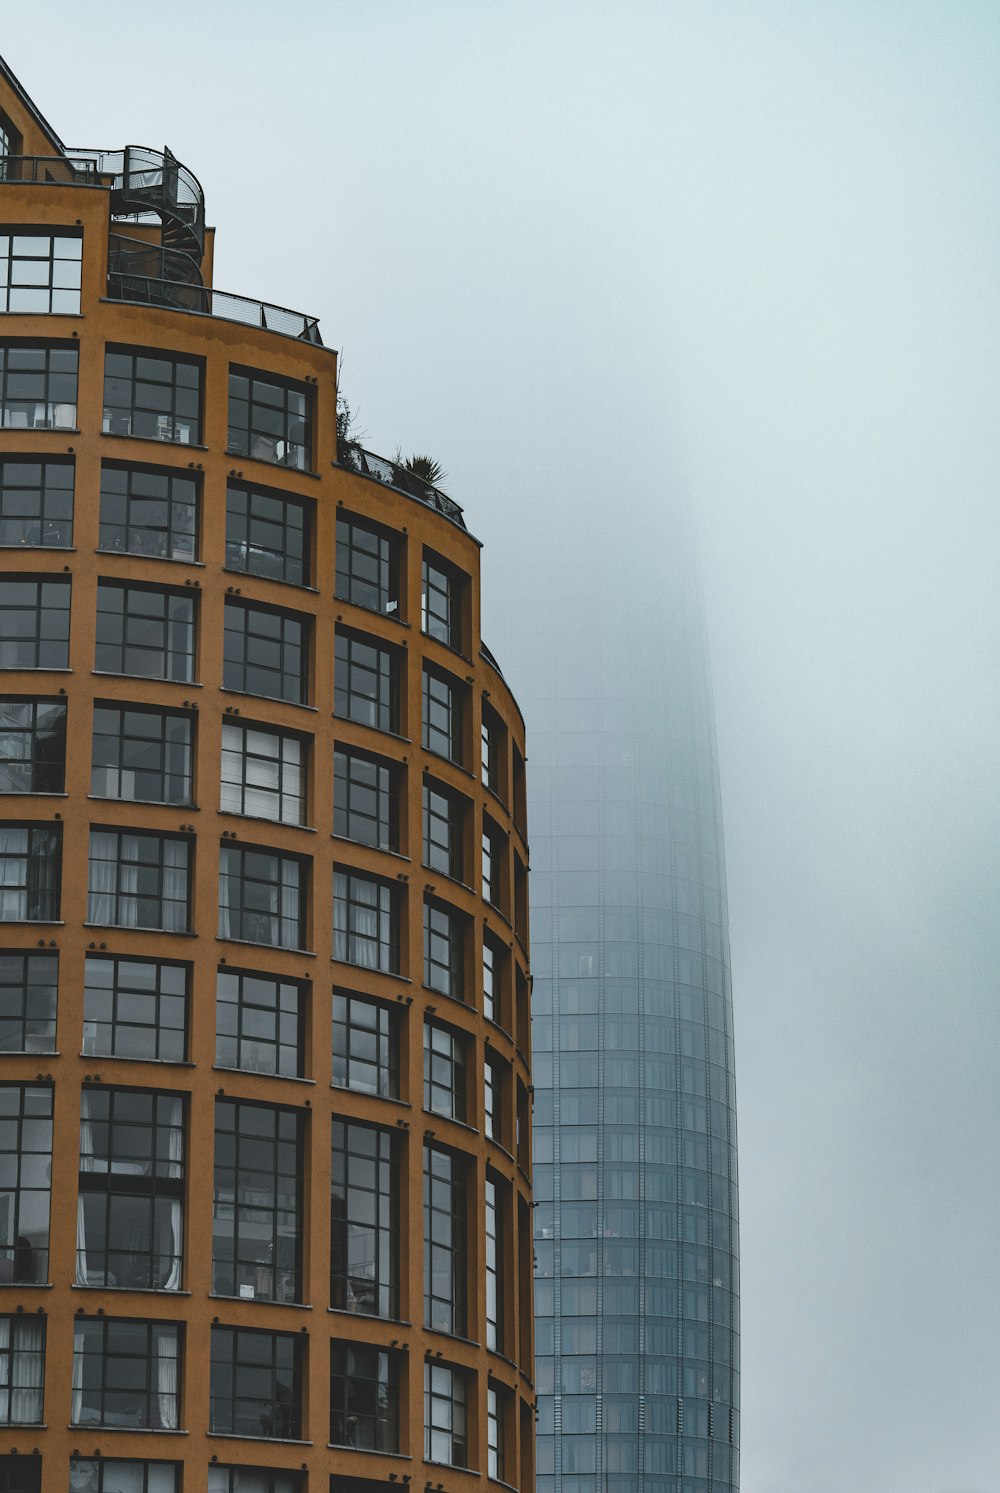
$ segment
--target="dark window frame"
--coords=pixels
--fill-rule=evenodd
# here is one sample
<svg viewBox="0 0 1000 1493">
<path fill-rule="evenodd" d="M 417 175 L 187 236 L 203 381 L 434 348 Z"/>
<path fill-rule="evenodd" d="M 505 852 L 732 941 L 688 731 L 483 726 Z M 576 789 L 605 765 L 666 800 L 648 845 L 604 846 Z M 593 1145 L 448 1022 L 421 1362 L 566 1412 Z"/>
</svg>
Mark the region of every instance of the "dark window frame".
<svg viewBox="0 0 1000 1493">
<path fill-rule="evenodd" d="M 0 1263 L 11 1266 L 10 1280 L 23 1283 L 45 1283 L 48 1279 L 51 1215 L 51 1175 L 53 1110 L 54 1092 L 51 1084 L 3 1082 L 0 1087 L 4 1102 L 1 1112 L 5 1121 L 1 1154 L 9 1159 L 4 1165 L 17 1179 L 0 1194 L 11 1201 L 4 1211 L 8 1242 L 0 1243 Z M 44 1231 L 37 1231 L 45 1243 L 33 1243 L 29 1235 L 33 1230 L 27 1219 L 36 1210 L 39 1218 L 45 1216 Z M 36 1131 L 42 1138 L 43 1144 L 28 1144 L 36 1139 Z M 8 1138 L 8 1126 L 12 1120 L 15 1128 Z M 40 1196 L 45 1194 L 47 1201 L 42 1205 Z M 40 1185 L 39 1172 L 46 1185 Z"/>
<path fill-rule="evenodd" d="M 425 1360 L 424 1415 L 424 1460 L 429 1463 L 465 1469 L 468 1465 L 469 1376 L 456 1366 Z M 445 1437 L 449 1444 L 447 1457 L 434 1454 L 444 1448 Z M 439 1419 L 435 1409 L 437 1403 L 443 1407 Z"/>
<path fill-rule="evenodd" d="M 81 1407 L 88 1394 L 97 1398 L 96 1415 L 80 1420 L 70 1420 L 73 1426 L 126 1426 L 131 1429 L 178 1430 L 182 1388 L 183 1356 L 183 1323 L 137 1319 L 89 1317 L 75 1319 L 74 1344 L 74 1383 L 80 1382 L 80 1389 L 74 1389 L 74 1400 L 79 1394 Z M 172 1391 L 160 1388 L 158 1371 L 167 1360 L 176 1363 L 175 1387 Z M 108 1360 L 132 1366 L 111 1376 L 119 1383 L 128 1382 L 130 1387 L 126 1390 L 108 1387 Z M 138 1398 L 139 1406 L 108 1404 L 112 1396 Z M 145 1329 L 145 1352 L 126 1351 L 140 1338 L 137 1329 Z M 97 1369 L 97 1386 L 86 1384 L 88 1362 Z M 164 1402 L 173 1399 L 174 1415 L 164 1417 Z M 161 1345 L 173 1341 L 175 1354 L 159 1353 Z M 109 1353 L 109 1340 L 118 1338 L 115 1354 Z M 79 1379 L 75 1368 L 78 1357 L 81 1361 Z M 138 1367 L 140 1363 L 145 1366 L 141 1375 Z M 88 1341 L 99 1346 L 88 1348 Z M 119 1419 L 109 1419 L 111 1413 Z"/>
<path fill-rule="evenodd" d="M 331 1236 L 330 1299 L 332 1308 L 358 1315 L 396 1320 L 400 1314 L 400 1133 L 335 1115 L 332 1121 L 331 1148 Z"/>
<path fill-rule="evenodd" d="M 44 1426 L 44 1405 L 47 1316 L 21 1312 L 5 1312 L 0 1315 L 0 1339 L 6 1336 L 6 1343 L 0 1342 L 0 1427 Z M 22 1340 L 37 1332 L 41 1339 L 37 1346 L 26 1345 Z M 26 1403 L 29 1395 L 33 1398 L 33 1404 Z M 15 1405 L 19 1413 L 14 1414 Z"/>
<path fill-rule="evenodd" d="M 144 830 L 128 830 L 110 826 L 91 825 L 88 860 L 88 924 L 141 929 L 184 934 L 191 932 L 191 882 L 193 840 L 189 835 L 162 833 Z M 137 850 L 156 841 L 159 847 L 158 859 L 123 858 L 122 851 L 130 840 L 135 841 Z M 159 908 L 159 921 L 122 921 L 122 913 L 134 898 L 138 915 L 147 912 L 155 903 Z M 94 888 L 96 866 L 108 863 L 114 864 L 113 884 L 103 889 Z M 98 835 L 112 837 L 117 843 L 115 855 L 95 856 L 95 839 Z M 184 894 L 166 894 L 168 872 L 184 876 Z M 184 846 L 184 855 L 175 866 L 166 864 L 167 844 Z M 136 872 L 136 887 L 130 890 L 123 882 L 125 868 L 133 865 L 141 869 Z M 155 877 L 155 891 L 140 889 L 139 880 L 144 866 L 148 880 Z M 171 909 L 182 909 L 182 915 L 174 924 L 168 914 Z M 97 900 L 111 898 L 111 906 Z M 111 912 L 111 917 L 99 916 L 103 912 Z"/>
<path fill-rule="evenodd" d="M 189 806 L 193 803 L 195 748 L 195 716 L 191 711 L 167 709 L 159 706 L 98 699 L 94 701 L 90 795 L 117 801 L 159 803 Z M 126 774 L 143 780 L 141 786 L 153 788 L 155 783 L 146 779 L 159 779 L 160 792 L 122 793 L 121 788 L 128 785 Z M 183 723 L 187 728 L 187 739 L 170 740 L 170 723 Z M 144 718 L 151 727 L 159 722 L 159 739 L 151 731 L 141 735 L 137 729 Z M 145 759 L 152 760 L 158 758 L 157 766 L 148 766 Z M 99 754 L 112 760 L 97 761 Z M 103 789 L 98 777 L 104 775 Z M 116 785 L 118 792 L 107 791 Z M 99 742 L 109 744 L 99 749 Z"/>
<path fill-rule="evenodd" d="M 437 1021 L 428 1019 L 424 1021 L 423 1038 L 423 1105 L 427 1113 L 440 1115 L 466 1123 L 470 1093 L 468 1062 L 469 1039 L 466 1034 Z"/>
<path fill-rule="evenodd" d="M 299 471 L 311 471 L 314 415 L 314 391 L 308 384 L 246 367 L 230 365 L 229 376 L 227 452 Z M 280 395 L 280 399 L 259 397 L 264 389 Z"/>
<path fill-rule="evenodd" d="M 54 1054 L 56 1050 L 59 953 L 6 948 L 0 950 L 0 1054 L 37 1053 Z M 42 1040 L 29 1046 L 32 1035 Z M 32 977 L 32 966 L 37 967 L 37 973 Z M 47 973 L 47 979 L 38 977 Z"/>
<path fill-rule="evenodd" d="M 75 479 L 75 459 L 8 454 L 0 457 L 0 548 L 72 549 Z M 55 476 L 69 473 L 69 483 L 54 481 Z"/>
<path fill-rule="evenodd" d="M 224 644 L 223 685 L 226 690 L 302 705 L 309 704 L 309 669 L 311 618 L 309 614 L 291 611 L 257 602 L 226 599 L 224 613 Z M 275 623 L 270 629 L 259 626 L 264 618 L 275 618 Z M 278 687 L 252 688 L 251 684 L 272 685 L 275 680 Z M 266 664 L 262 661 L 265 655 L 275 660 Z"/>
<path fill-rule="evenodd" d="M 56 225 L 5 225 L 0 225 L 0 314 L 80 315 L 81 309 L 83 234 L 81 229 Z M 45 304 L 13 304 L 11 292 L 19 292 L 24 297 L 44 298 Z M 28 273 L 23 267 L 29 264 L 45 268 L 44 277 L 16 278 Z M 69 271 L 56 269 L 61 265 L 73 266 Z M 77 252 L 65 252 L 67 245 L 72 245 Z M 30 253 L 28 247 L 33 240 L 36 246 Z M 47 240 L 47 248 L 40 247 Z"/>
<path fill-rule="evenodd" d="M 211 1434 L 285 1441 L 300 1441 L 302 1433 L 304 1336 L 297 1334 L 215 1324 L 211 1330 L 209 1429 Z M 261 1379 L 266 1372 L 270 1375 L 269 1392 L 254 1395 L 237 1393 L 238 1382 L 250 1384 Z M 291 1387 L 289 1397 L 282 1400 L 280 1376 L 288 1373 Z M 228 1392 L 224 1392 L 224 1375 L 228 1375 Z M 258 1428 L 247 1430 L 248 1420 Z"/>
<path fill-rule="evenodd" d="M 306 857 L 256 845 L 223 843 L 220 848 L 218 937 L 222 939 L 253 943 L 268 947 L 303 950 L 307 947 L 310 900 L 310 860 Z M 254 907 L 247 894 L 247 887 L 268 888 L 268 906 Z M 252 931 L 264 932 L 264 918 L 270 921 L 271 937 L 251 936 Z M 273 875 L 266 876 L 256 873 L 264 870 L 263 859 L 274 862 Z M 290 902 L 294 891 L 296 906 L 294 913 L 285 911 L 286 898 Z M 232 899 L 228 890 L 234 886 L 239 888 L 239 896 Z M 297 872 L 293 878 L 290 873 L 293 866 Z"/>
<path fill-rule="evenodd" d="M 275 725 L 225 719 L 222 725 L 220 792 L 220 810 L 270 822 L 302 826 L 307 822 L 307 780 L 310 737 Z M 270 738 L 279 745 L 276 753 L 263 752 L 263 738 Z M 273 763 L 277 786 L 272 788 L 265 780 Z M 277 813 L 264 812 L 264 803 L 273 798 L 278 809 Z M 259 762 L 258 775 L 263 780 L 255 783 L 252 779 L 252 766 Z M 285 750 L 293 745 L 298 749 L 298 763 L 291 760 L 294 754 Z M 239 763 L 239 775 L 228 775 L 226 771 Z M 297 790 L 288 782 L 296 772 L 298 776 Z M 250 808 L 247 799 L 257 794 Z M 236 736 L 243 738 L 237 745 Z M 250 737 L 262 738 L 255 742 Z M 248 764 L 251 770 L 248 782 Z"/>
<path fill-rule="evenodd" d="M 186 1063 L 192 971 L 191 966 L 183 962 L 118 955 L 89 953 L 85 956 L 83 1055 L 165 1063 Z M 150 1050 L 142 1051 L 139 1043 L 128 1043 L 125 1033 L 134 1032 L 152 1039 Z M 137 966 L 149 972 L 152 978 L 142 983 L 133 970 Z M 98 970 L 105 966 L 109 981 L 98 980 Z M 174 1019 L 167 1024 L 166 1013 L 175 1016 L 179 1006 L 180 1026 Z M 109 1007 L 109 1014 L 97 1013 L 100 1005 Z M 102 1034 L 106 1030 L 110 1035 L 106 1040 Z M 152 1019 L 137 1019 L 148 1014 Z"/>
<path fill-rule="evenodd" d="M 381 878 L 346 867 L 334 867 L 333 914 L 334 960 L 392 975 L 400 973 L 401 894 L 397 887 Z M 374 936 L 361 925 L 370 916 L 374 909 L 377 929 Z M 358 894 L 365 888 L 374 888 L 375 900 Z M 364 951 L 372 951 L 373 958 L 358 957 Z"/>
<path fill-rule="evenodd" d="M 314 505 L 305 498 L 252 484 L 229 480 L 227 491 L 225 569 L 307 588 L 311 583 L 314 519 Z M 296 509 L 300 516 L 300 523 L 290 522 L 290 515 Z M 297 533 L 299 538 L 298 544 L 289 539 Z M 269 512 L 272 507 L 283 512 Z"/>
<path fill-rule="evenodd" d="M 464 590 L 468 580 L 461 571 L 440 557 L 425 550 L 422 561 L 421 628 L 424 635 L 432 638 L 464 657 Z"/>
<path fill-rule="evenodd" d="M 300 1109 L 221 1096 L 215 1103 L 214 1192 L 212 1246 L 212 1295 L 285 1303 L 301 1303 L 304 1284 L 303 1258 L 305 1211 L 306 1112 Z M 288 1233 L 288 1217 L 292 1216 L 292 1232 Z M 270 1164 L 265 1164 L 265 1150 L 270 1154 Z M 258 1258 L 263 1250 L 270 1258 Z"/>
<path fill-rule="evenodd" d="M 464 881 L 465 823 L 468 810 L 468 802 L 450 789 L 432 779 L 425 777 L 423 784 L 423 863 L 425 867 L 460 882 Z"/>
<path fill-rule="evenodd" d="M 198 560 L 201 499 L 201 478 L 186 471 L 135 463 L 101 462 L 101 479 L 98 550 L 102 553 L 120 553 L 190 563 Z M 143 505 L 149 505 L 151 519 L 156 508 L 164 509 L 165 522 L 143 522 Z M 122 517 L 112 517 L 112 509 L 121 508 Z M 155 490 L 142 491 L 143 485 Z M 121 479 L 120 490 L 114 485 Z"/>
<path fill-rule="evenodd" d="M 103 398 L 103 428 L 105 433 L 182 445 L 200 445 L 202 438 L 202 389 L 204 378 L 204 361 L 161 349 L 108 344 L 105 350 Z"/>
<path fill-rule="evenodd" d="M 375 1095 L 398 1100 L 400 1087 L 400 1015 L 398 1010 L 383 1002 L 353 992 L 333 990 L 333 1071 L 332 1086 Z M 358 1070 L 372 1070 L 374 1081 L 362 1081 Z M 368 1008 L 374 1012 L 374 1020 L 359 1019 Z M 342 1071 L 343 1081 L 338 1080 L 338 1071 Z"/>
<path fill-rule="evenodd" d="M 337 598 L 381 615 L 399 618 L 401 605 L 401 557 L 403 541 L 399 535 L 341 509 L 337 514 L 335 594 Z"/>
<path fill-rule="evenodd" d="M 65 787 L 66 733 L 67 703 L 65 699 L 32 696 L 7 695 L 0 699 L 0 753 L 3 759 L 0 769 L 0 794 L 63 794 Z M 61 718 L 61 730 L 39 731 L 39 710 L 52 712 L 54 718 Z M 27 717 L 26 723 L 8 719 L 19 712 L 10 710 L 11 706 L 20 707 Z M 17 768 L 26 769 L 26 778 L 19 783 L 13 771 Z M 15 744 L 27 745 L 26 754 L 11 750 Z M 5 786 L 5 774 L 10 774 L 12 786 Z M 52 751 L 52 744 L 56 745 L 54 756 L 48 760 L 47 753 Z"/>
<path fill-rule="evenodd" d="M 34 922 L 47 923 L 60 921 L 61 901 L 62 826 L 29 821 L 8 820 L 0 824 L 0 923 Z M 8 881 L 7 862 L 23 861 L 23 881 Z M 10 847 L 10 836 L 24 831 L 27 838 L 23 850 Z M 18 901 L 10 901 L 11 893 L 23 893 L 23 908 Z M 6 916 L 8 907 L 15 907 L 15 916 Z"/>
<path fill-rule="evenodd" d="M 338 745 L 334 751 L 334 835 L 377 849 L 399 853 L 400 837 L 403 765 L 346 746 Z"/>
<path fill-rule="evenodd" d="M 399 1452 L 399 1420 L 401 1375 L 398 1352 L 363 1342 L 344 1341 L 334 1338 L 331 1342 L 331 1395 L 330 1440 L 333 1445 L 393 1454 Z"/>
<path fill-rule="evenodd" d="M 129 677 L 193 684 L 196 677 L 197 625 L 197 595 L 193 590 L 100 577 L 97 590 L 97 634 L 95 642 L 95 671 Z M 152 641 L 146 639 L 153 629 L 160 629 L 160 636 Z M 150 668 L 134 667 L 141 662 L 149 662 Z M 157 608 L 152 605 L 153 597 L 161 604 Z M 149 599 L 145 608 L 140 604 L 143 598 Z M 115 597 L 121 597 L 120 605 L 114 604 Z"/>
<path fill-rule="evenodd" d="M 346 719 L 399 736 L 402 719 L 402 672 L 399 650 L 369 635 L 338 627 L 335 636 L 334 687 L 334 715 Z"/>
<path fill-rule="evenodd" d="M 77 427 L 79 344 L 49 343 L 20 339 L 0 341 L 0 427 L 11 429 L 53 429 L 74 431 Z M 24 421 L 13 418 L 24 414 Z"/>
<path fill-rule="evenodd" d="M 72 583 L 69 578 L 22 574 L 0 575 L 0 669 L 33 670 L 55 669 L 64 670 L 69 667 L 69 653 Z M 8 619 L 25 612 L 34 614 L 34 625 L 30 633 L 17 629 L 10 631 Z M 14 603 L 11 594 L 24 597 Z"/>
<path fill-rule="evenodd" d="M 277 974 L 228 967 L 217 970 L 216 991 L 216 1067 L 234 1070 L 269 1074 L 277 1077 L 302 1078 L 305 1072 L 305 1044 L 310 985 L 308 981 L 296 980 Z M 256 1012 L 273 1014 L 273 1037 L 252 1029 L 263 1024 Z M 273 1000 L 256 999 L 257 987 L 273 987 Z M 235 999 L 222 989 L 232 985 Z M 260 1059 L 268 1054 L 274 1059 L 269 1063 Z M 225 1008 L 232 1008 L 230 1014 L 225 1014 Z"/>
<path fill-rule="evenodd" d="M 465 689 L 458 680 L 425 664 L 422 679 L 422 742 L 424 749 L 460 766 L 464 765 L 464 743 Z"/>
<path fill-rule="evenodd" d="M 468 918 L 456 909 L 435 899 L 425 898 L 423 919 L 424 933 L 423 983 L 425 987 L 449 998 L 466 1003 L 466 948 L 468 936 Z"/>
<path fill-rule="evenodd" d="M 73 1455 L 70 1460 L 70 1487 L 74 1493 L 118 1493 L 121 1486 L 121 1474 L 111 1474 L 109 1490 L 105 1490 L 105 1469 L 115 1469 L 125 1467 L 142 1470 L 138 1493 L 180 1493 L 182 1464 L 178 1462 L 144 1459 L 104 1457 L 86 1457 Z M 164 1477 L 149 1475 L 154 1468 L 158 1473 L 168 1469 L 172 1473 L 171 1484 L 168 1488 Z M 89 1466 L 94 1470 L 86 1484 L 80 1474 L 81 1469 Z M 131 1480 L 129 1481 L 130 1493 L 137 1493 Z"/>
</svg>

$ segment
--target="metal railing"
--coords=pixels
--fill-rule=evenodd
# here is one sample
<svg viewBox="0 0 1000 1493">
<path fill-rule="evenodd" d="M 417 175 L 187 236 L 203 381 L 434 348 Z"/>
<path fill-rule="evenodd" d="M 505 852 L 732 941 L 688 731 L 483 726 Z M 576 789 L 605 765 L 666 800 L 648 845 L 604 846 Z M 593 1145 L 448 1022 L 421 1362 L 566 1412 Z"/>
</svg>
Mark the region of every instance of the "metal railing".
<svg viewBox="0 0 1000 1493">
<path fill-rule="evenodd" d="M 504 677 L 502 670 L 498 662 L 495 657 L 485 644 L 481 640 L 480 645 L 480 651 L 483 658 L 496 672 L 502 680 Z"/>
<path fill-rule="evenodd" d="M 185 248 L 200 258 L 204 248 L 205 214 L 203 189 L 194 174 L 179 162 L 168 149 L 159 150 L 130 144 L 122 150 L 110 151 L 85 149 L 67 153 L 70 159 L 91 161 L 100 182 L 111 189 L 113 210 L 117 213 L 142 218 L 153 214 L 163 221 L 165 235 L 170 235 L 171 247 Z"/>
<path fill-rule="evenodd" d="M 94 160 L 87 156 L 8 156 L 0 157 L 0 182 L 59 184 L 94 186 L 101 185 L 100 175 Z"/>
<path fill-rule="evenodd" d="M 199 285 L 181 283 L 171 280 L 111 271 L 108 277 L 108 299 L 209 315 L 277 332 L 322 346 L 317 319 L 284 307 Z"/>
<path fill-rule="evenodd" d="M 375 479 L 408 495 L 443 514 L 460 527 L 466 529 L 461 506 L 437 488 L 421 479 L 400 464 L 377 455 L 352 442 L 342 441 L 338 441 L 338 463 L 344 468 Z"/>
</svg>

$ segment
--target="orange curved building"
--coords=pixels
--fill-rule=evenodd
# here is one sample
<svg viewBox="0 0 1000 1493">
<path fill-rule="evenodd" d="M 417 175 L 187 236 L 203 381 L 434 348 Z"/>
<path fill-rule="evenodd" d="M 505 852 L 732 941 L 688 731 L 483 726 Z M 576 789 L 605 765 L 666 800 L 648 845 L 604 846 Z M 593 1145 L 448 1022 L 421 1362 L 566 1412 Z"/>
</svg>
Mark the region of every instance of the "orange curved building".
<svg viewBox="0 0 1000 1493">
<path fill-rule="evenodd" d="M 337 363 L 312 318 L 216 290 L 200 184 L 167 150 L 68 151 L 6 68 L 0 69 L 0 1493 L 357 1493 L 407 1484 L 457 1493 L 494 1482 L 533 1487 L 529 1001 L 523 721 L 479 630 L 479 549 L 456 504 L 414 473 L 337 438 Z"/>
</svg>

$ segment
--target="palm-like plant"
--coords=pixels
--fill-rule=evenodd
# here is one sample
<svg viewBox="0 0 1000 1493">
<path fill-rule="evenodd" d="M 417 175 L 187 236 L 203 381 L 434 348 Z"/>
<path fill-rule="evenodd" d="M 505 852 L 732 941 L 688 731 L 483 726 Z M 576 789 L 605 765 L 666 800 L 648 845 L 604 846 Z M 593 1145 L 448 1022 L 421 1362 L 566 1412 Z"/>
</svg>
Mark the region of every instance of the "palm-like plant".
<svg viewBox="0 0 1000 1493">
<path fill-rule="evenodd" d="M 393 461 L 397 467 L 429 485 L 439 487 L 447 475 L 440 463 L 428 455 L 414 454 L 405 459 L 398 448 Z"/>
</svg>

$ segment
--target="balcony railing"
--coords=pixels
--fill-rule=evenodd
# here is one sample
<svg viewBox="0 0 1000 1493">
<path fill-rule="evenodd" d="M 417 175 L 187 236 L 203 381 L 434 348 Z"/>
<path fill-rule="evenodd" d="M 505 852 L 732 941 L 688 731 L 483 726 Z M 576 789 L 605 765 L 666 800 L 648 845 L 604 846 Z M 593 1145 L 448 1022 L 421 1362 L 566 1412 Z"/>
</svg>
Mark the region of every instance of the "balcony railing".
<svg viewBox="0 0 1000 1493">
<path fill-rule="evenodd" d="M 400 464 L 377 455 L 351 442 L 340 441 L 338 447 L 338 462 L 342 467 L 369 477 L 398 490 L 435 509 L 462 528 L 466 528 L 461 507 L 437 488 L 421 479 Z"/>
<path fill-rule="evenodd" d="M 483 658 L 496 672 L 503 680 L 504 676 L 499 664 L 495 657 L 485 644 L 481 640 L 480 647 L 481 654 Z"/>
<path fill-rule="evenodd" d="M 8 156 L 0 157 L 0 182 L 17 182 L 95 186 L 102 184 L 97 164 L 93 158 L 86 156 Z"/>
<path fill-rule="evenodd" d="M 112 271 L 108 277 L 108 297 L 113 300 L 156 306 L 214 316 L 277 332 L 323 346 L 317 319 L 289 309 L 254 299 L 197 285 Z"/>
</svg>

